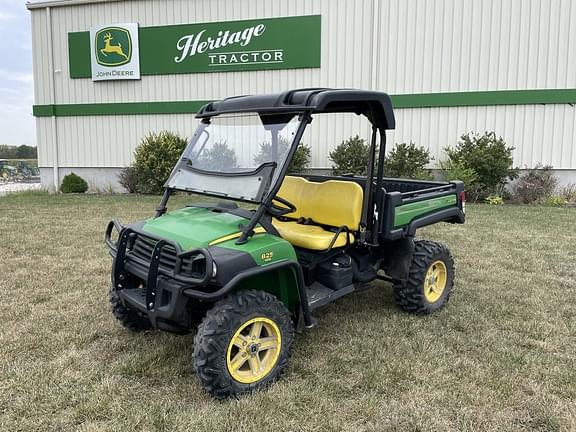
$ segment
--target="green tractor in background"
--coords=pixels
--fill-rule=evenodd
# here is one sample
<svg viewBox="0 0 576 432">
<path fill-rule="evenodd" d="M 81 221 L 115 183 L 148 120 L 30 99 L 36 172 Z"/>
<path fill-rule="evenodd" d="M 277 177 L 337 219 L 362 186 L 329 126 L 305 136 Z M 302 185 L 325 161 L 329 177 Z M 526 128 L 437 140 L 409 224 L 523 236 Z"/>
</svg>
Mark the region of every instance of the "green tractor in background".
<svg viewBox="0 0 576 432">
<path fill-rule="evenodd" d="M 265 386 L 278 378 L 286 367 L 296 329 L 313 328 L 316 309 L 362 288 L 367 283 L 380 278 L 393 283 L 397 304 L 408 313 L 429 314 L 446 304 L 453 287 L 454 263 L 447 246 L 431 241 L 414 239 L 417 228 L 440 222 L 464 223 L 464 191 L 462 181 L 442 182 L 393 179 L 384 177 L 386 131 L 396 126 L 390 97 L 382 92 L 333 89 L 302 89 L 278 94 L 234 97 L 207 104 L 195 115 L 201 122 L 166 183 L 165 192 L 153 218 L 125 225 L 112 220 L 106 229 L 105 240 L 113 260 L 109 297 L 114 315 L 128 330 L 139 331 L 155 328 L 176 333 L 187 333 L 197 327 L 193 352 L 193 367 L 203 387 L 217 398 L 235 395 Z M 347 113 L 366 117 L 373 128 L 366 176 L 285 175 L 305 130 L 315 117 L 326 113 Z M 167 213 L 168 200 L 175 191 L 191 192 L 220 200 L 190 205 Z M 263 142 L 270 150 L 265 158 L 256 157 Z M 239 206 L 237 202 L 253 204 L 252 210 Z"/>
<path fill-rule="evenodd" d="M 17 176 L 17 169 L 15 166 L 8 164 L 11 162 L 5 159 L 0 159 L 0 181 L 5 182 L 14 181 L 14 180 Z"/>
<path fill-rule="evenodd" d="M 36 160 L 28 160 L 20 159 L 16 160 L 8 159 L 0 159 L 0 181 L 7 182 L 27 182 L 37 180 L 39 180 L 39 171 Z"/>
</svg>

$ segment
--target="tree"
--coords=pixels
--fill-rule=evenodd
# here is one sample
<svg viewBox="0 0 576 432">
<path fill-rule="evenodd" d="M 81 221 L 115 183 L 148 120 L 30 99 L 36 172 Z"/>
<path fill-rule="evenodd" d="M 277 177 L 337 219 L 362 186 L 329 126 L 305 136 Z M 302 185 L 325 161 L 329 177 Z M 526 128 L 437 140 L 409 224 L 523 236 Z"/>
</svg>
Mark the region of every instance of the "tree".
<svg viewBox="0 0 576 432">
<path fill-rule="evenodd" d="M 21 145 L 16 148 L 16 157 L 22 159 L 36 159 L 37 157 L 37 147 L 34 147 L 26 145 Z"/>
<path fill-rule="evenodd" d="M 0 145 L 0 158 L 5 159 L 37 159 L 37 147 L 30 146 L 26 145 L 15 146 L 5 145 Z"/>
</svg>

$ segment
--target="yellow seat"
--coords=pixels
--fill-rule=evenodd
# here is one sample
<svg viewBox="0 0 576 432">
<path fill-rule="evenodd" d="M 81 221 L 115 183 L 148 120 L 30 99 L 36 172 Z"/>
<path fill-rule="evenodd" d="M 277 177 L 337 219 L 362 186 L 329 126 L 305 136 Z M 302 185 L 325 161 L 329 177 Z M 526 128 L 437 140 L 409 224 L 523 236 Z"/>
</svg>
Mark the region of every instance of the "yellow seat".
<svg viewBox="0 0 576 432">
<path fill-rule="evenodd" d="M 299 224 L 294 221 L 285 222 L 273 219 L 272 223 L 279 233 L 281 237 L 285 239 L 295 246 L 313 250 L 325 250 L 329 248 L 330 244 L 335 236 L 334 232 L 327 231 L 319 226 Z M 342 231 L 332 246 L 336 248 L 345 246 L 347 242 L 346 233 Z M 350 244 L 355 240 L 353 234 L 350 234 Z"/>
<path fill-rule="evenodd" d="M 287 218 L 296 219 L 303 217 L 311 220 L 314 225 L 308 225 L 299 224 L 294 221 L 284 222 L 277 220 L 273 220 L 273 224 L 281 235 L 293 245 L 314 250 L 324 250 L 328 248 L 336 233 L 323 229 L 320 225 L 338 228 L 344 225 L 351 233 L 359 231 L 363 197 L 363 190 L 357 183 L 349 181 L 331 180 L 324 182 L 312 182 L 300 177 L 286 176 L 280 189 L 278 195 L 296 206 L 296 211 L 286 215 Z M 346 233 L 341 233 L 332 247 L 342 247 L 346 245 Z M 354 242 L 354 236 L 350 234 L 350 242 Z"/>
</svg>

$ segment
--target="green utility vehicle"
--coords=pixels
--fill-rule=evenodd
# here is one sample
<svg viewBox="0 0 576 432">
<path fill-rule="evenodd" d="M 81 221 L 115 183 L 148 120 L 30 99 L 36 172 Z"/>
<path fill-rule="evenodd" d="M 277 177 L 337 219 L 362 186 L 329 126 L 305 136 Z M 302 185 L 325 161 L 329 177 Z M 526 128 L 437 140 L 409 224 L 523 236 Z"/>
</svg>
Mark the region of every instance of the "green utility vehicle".
<svg viewBox="0 0 576 432">
<path fill-rule="evenodd" d="M 278 94 L 232 97 L 205 105 L 198 112 L 199 125 L 167 181 L 161 202 L 153 218 L 127 225 L 111 221 L 104 236 L 113 258 L 112 283 L 109 296 L 114 316 L 128 329 L 138 331 L 155 328 L 176 333 L 187 333 L 197 326 L 193 351 L 193 366 L 203 387 L 217 398 L 235 395 L 265 386 L 278 378 L 287 365 L 295 330 L 314 327 L 313 310 L 364 287 L 376 278 L 392 282 L 397 304 L 404 310 L 418 314 L 431 313 L 446 303 L 452 290 L 454 274 L 453 258 L 445 245 L 425 240 L 413 240 L 417 229 L 437 222 L 464 223 L 464 199 L 463 182 L 436 182 L 384 178 L 385 132 L 396 126 L 390 97 L 382 92 L 336 89 L 301 89 Z M 287 175 L 288 168 L 307 126 L 325 113 L 347 113 L 366 117 L 371 125 L 372 135 L 366 176 Z M 175 190 L 218 198 L 212 202 L 191 204 L 182 209 L 167 212 L 168 199 Z"/>
</svg>

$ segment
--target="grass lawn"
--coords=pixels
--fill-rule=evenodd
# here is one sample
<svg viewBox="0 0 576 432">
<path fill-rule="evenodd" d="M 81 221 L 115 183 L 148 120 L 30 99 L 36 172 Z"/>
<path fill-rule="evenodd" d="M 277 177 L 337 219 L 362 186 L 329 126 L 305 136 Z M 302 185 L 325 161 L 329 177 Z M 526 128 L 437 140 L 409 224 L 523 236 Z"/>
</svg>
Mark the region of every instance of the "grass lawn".
<svg viewBox="0 0 576 432">
<path fill-rule="evenodd" d="M 422 230 L 418 235 L 447 243 L 453 253 L 457 268 L 456 291 L 445 309 L 429 317 L 410 316 L 395 307 L 390 284 L 380 283 L 373 289 L 350 296 L 315 313 L 320 325 L 296 337 L 291 364 L 282 380 L 269 389 L 236 400 L 216 401 L 203 392 L 191 370 L 192 336 L 179 336 L 158 332 L 134 334 L 122 328 L 110 315 L 107 298 L 111 262 L 102 241 L 106 222 L 115 216 L 125 222 L 150 216 L 160 198 L 135 196 L 51 196 L 30 194 L 0 197 L 0 294 L 3 302 L 0 317 L 0 430 L 86 430 L 315 431 L 576 430 L 576 209 L 517 206 L 492 207 L 468 205 L 468 222 L 462 226 L 443 224 Z M 191 198 L 177 197 L 173 202 L 181 206 Z"/>
</svg>

